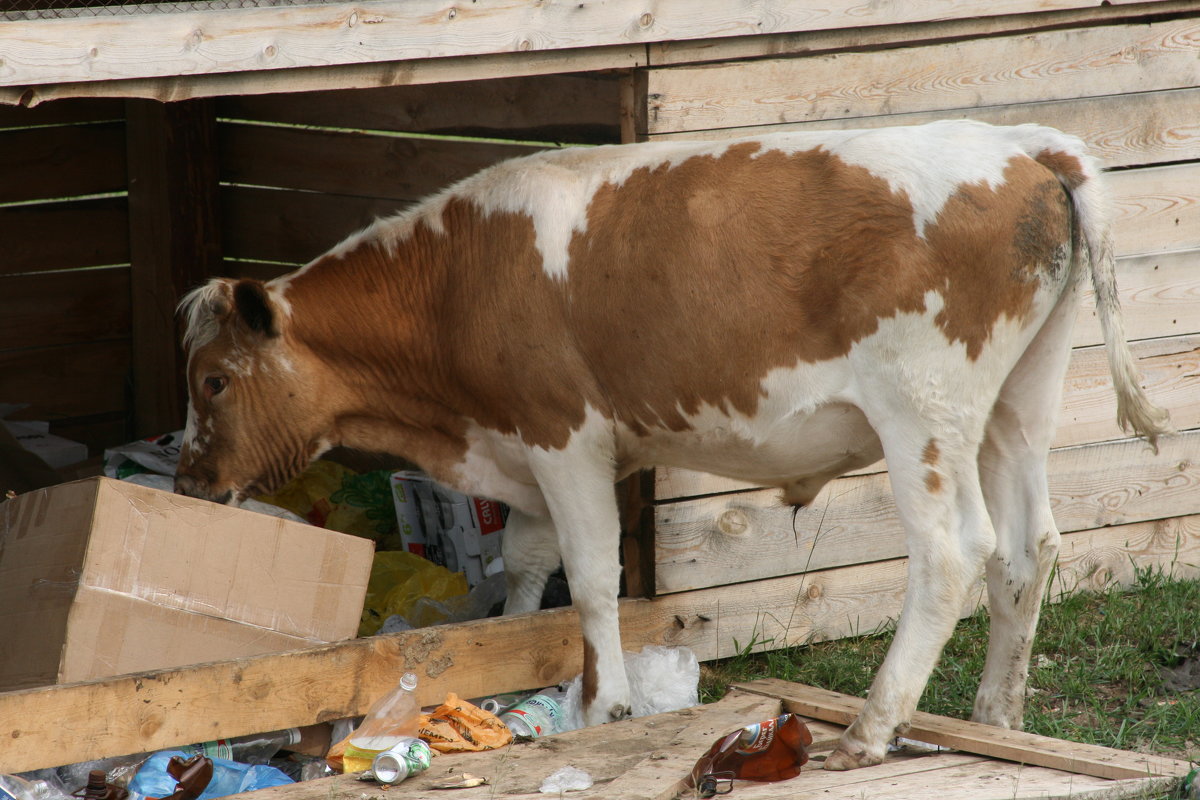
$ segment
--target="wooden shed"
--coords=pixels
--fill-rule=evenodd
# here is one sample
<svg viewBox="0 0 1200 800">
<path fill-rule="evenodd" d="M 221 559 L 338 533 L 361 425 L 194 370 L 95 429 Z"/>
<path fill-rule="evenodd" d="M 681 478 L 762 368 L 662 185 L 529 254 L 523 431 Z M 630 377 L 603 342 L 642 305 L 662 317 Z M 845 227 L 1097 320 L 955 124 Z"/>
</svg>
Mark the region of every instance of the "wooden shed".
<svg viewBox="0 0 1200 800">
<path fill-rule="evenodd" d="M 1119 281 L 1134 352 L 1151 398 L 1170 409 L 1179 434 L 1163 440 L 1157 453 L 1119 431 L 1097 322 L 1088 300 L 1080 313 L 1049 481 L 1063 544 L 1054 591 L 1073 591 L 1130 579 L 1135 566 L 1160 565 L 1182 575 L 1200 576 L 1200 26 L 1195 0 L 920 0 L 819 2 L 695 0 L 363 0 L 357 3 L 218 0 L 115 6 L 83 0 L 5 0 L 0 9 L 0 400 L 31 404 L 22 413 L 99 452 L 105 447 L 181 426 L 184 406 L 175 304 L 182 292 L 212 274 L 273 276 L 305 262 L 356 229 L 494 161 L 546 147 L 685 138 L 718 138 L 774 129 L 869 127 L 965 116 L 995 123 L 1042 122 L 1081 136 L 1106 161 L 1115 199 Z M 768 490 L 679 469 L 645 473 L 627 487 L 625 642 L 687 644 L 702 660 L 875 629 L 898 615 L 906 577 L 903 539 L 882 463 L 835 481 L 796 517 Z M 187 714 L 220 707 L 226 736 L 351 715 L 386 687 L 396 664 L 423 668 L 430 702 L 451 689 L 465 696 L 542 686 L 577 673 L 581 664 L 572 611 L 556 610 L 159 674 L 0 695 L 0 719 L 23 713 L 77 721 L 55 756 L 79 759 L 198 740 L 209 732 Z M 44 737 L 14 735 L 5 749 L 23 770 L 48 764 Z M 78 710 L 98 703 L 115 710 L 83 721 Z M 309 688 L 284 698 L 269 688 L 287 684 Z"/>
</svg>

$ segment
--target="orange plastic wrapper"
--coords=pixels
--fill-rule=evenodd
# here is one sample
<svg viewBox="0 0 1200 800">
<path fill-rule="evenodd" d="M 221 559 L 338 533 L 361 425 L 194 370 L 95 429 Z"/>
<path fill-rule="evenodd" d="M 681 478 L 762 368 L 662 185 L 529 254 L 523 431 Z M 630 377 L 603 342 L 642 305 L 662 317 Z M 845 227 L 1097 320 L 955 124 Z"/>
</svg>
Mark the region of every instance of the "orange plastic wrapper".
<svg viewBox="0 0 1200 800">
<path fill-rule="evenodd" d="M 445 702 L 428 714 L 423 714 L 418 721 L 419 736 L 427 742 L 433 750 L 443 753 L 472 752 L 499 748 L 510 743 L 513 737 L 506 725 L 495 715 L 461 699 L 455 693 L 448 693 Z"/>
</svg>

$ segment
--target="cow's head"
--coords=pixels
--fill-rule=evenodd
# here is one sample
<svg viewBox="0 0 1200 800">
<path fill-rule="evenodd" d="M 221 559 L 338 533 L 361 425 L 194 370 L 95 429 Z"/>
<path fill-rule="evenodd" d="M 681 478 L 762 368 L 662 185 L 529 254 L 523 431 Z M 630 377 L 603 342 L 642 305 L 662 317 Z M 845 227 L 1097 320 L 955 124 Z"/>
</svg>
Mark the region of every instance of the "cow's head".
<svg viewBox="0 0 1200 800">
<path fill-rule="evenodd" d="M 188 352 L 189 407 L 186 430 L 175 483 L 176 492 L 233 505 L 253 494 L 273 491 L 302 471 L 313 458 L 329 447 L 327 436 L 333 424 L 323 394 L 320 365 L 306 349 L 296 346 L 288 331 L 288 309 L 259 281 L 218 279 L 188 294 L 179 306 L 187 321 L 183 344 Z"/>
</svg>

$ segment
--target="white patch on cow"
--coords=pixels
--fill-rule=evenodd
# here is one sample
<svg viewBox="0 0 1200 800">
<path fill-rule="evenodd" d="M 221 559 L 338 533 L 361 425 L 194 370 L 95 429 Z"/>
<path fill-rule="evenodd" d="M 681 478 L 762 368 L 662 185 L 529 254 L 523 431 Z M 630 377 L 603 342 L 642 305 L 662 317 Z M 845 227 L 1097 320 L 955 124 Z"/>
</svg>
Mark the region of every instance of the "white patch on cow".
<svg viewBox="0 0 1200 800">
<path fill-rule="evenodd" d="M 450 485 L 467 494 L 478 495 L 500 500 L 533 516 L 541 516 L 547 513 L 545 501 L 529 467 L 528 458 L 529 449 L 518 434 L 504 434 L 471 423 L 466 433 L 467 451 L 463 461 L 454 468 L 451 474 L 442 478 Z"/>
</svg>

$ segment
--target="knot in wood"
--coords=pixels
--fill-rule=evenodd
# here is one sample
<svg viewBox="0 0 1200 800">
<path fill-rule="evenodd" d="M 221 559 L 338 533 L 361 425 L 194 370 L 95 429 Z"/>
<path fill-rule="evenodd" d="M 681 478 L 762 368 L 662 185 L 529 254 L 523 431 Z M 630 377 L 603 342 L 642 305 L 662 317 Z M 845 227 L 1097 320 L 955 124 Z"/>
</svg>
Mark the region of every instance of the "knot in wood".
<svg viewBox="0 0 1200 800">
<path fill-rule="evenodd" d="M 717 526 L 721 533 L 732 536 L 739 536 L 745 534 L 749 528 L 749 521 L 745 513 L 737 509 L 729 509 L 722 513 L 717 520 Z"/>
</svg>

